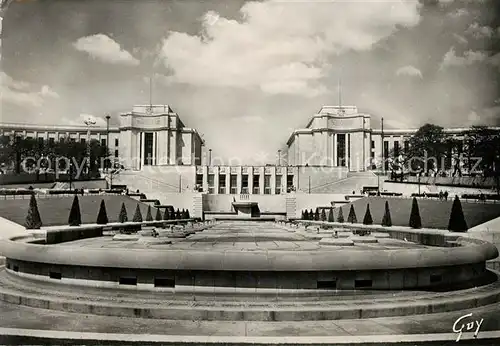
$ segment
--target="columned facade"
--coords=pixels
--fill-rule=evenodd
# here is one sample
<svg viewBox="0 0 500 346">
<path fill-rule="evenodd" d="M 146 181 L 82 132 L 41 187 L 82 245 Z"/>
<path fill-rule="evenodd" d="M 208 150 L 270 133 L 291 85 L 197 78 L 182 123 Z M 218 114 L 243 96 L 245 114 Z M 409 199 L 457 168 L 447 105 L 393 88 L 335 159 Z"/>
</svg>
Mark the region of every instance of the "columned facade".
<svg viewBox="0 0 500 346">
<path fill-rule="evenodd" d="M 201 165 L 201 147 L 203 142 L 196 130 L 185 127 L 177 114 L 167 105 L 144 105 L 142 106 L 134 106 L 132 112 L 120 114 L 120 136 L 123 146 L 127 148 L 121 158 L 125 168 L 140 170 L 147 166 L 168 165 Z"/>
</svg>

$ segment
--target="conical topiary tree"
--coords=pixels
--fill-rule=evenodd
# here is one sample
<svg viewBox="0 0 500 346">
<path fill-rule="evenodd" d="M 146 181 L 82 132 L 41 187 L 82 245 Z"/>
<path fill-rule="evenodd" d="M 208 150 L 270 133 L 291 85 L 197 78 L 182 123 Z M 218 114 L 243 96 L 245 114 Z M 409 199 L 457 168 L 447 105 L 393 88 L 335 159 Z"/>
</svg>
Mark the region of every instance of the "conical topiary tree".
<svg viewBox="0 0 500 346">
<path fill-rule="evenodd" d="M 363 224 L 367 225 L 371 225 L 373 224 L 373 220 L 371 214 L 369 204 L 367 204 L 366 210 L 363 221 Z"/>
<path fill-rule="evenodd" d="M 391 227 L 392 225 L 392 221 L 389 206 L 389 204 L 387 200 L 385 203 L 385 210 L 384 215 L 382 221 L 382 226 Z"/>
<path fill-rule="evenodd" d="M 36 199 L 34 194 L 32 194 L 30 198 L 28 213 L 25 220 L 25 227 L 28 229 L 40 229 L 42 226 L 42 222 L 38 208 Z"/>
<path fill-rule="evenodd" d="M 190 219 L 190 214 L 188 209 L 186 209 L 186 213 L 185 217 L 186 219 Z"/>
<path fill-rule="evenodd" d="M 180 211 L 181 210 L 177 209 L 175 215 L 175 219 L 181 219 L 181 216 Z"/>
<path fill-rule="evenodd" d="M 337 218 L 337 222 L 342 223 L 344 223 L 343 210 L 340 206 L 339 208 L 339 212 Z"/>
<path fill-rule="evenodd" d="M 166 208 L 163 214 L 163 220 L 166 220 L 167 221 L 172 219 L 168 208 Z"/>
<path fill-rule="evenodd" d="M 156 213 L 155 220 L 157 221 L 161 221 L 162 219 L 162 214 L 159 208 L 156 209 Z"/>
<path fill-rule="evenodd" d="M 146 218 L 146 221 L 153 221 L 152 213 L 151 208 L 151 207 L 149 204 L 148 206 Z"/>
<path fill-rule="evenodd" d="M 104 200 L 101 200 L 100 206 L 98 214 L 96 223 L 99 224 L 107 224 L 109 221 L 107 214 L 106 208 Z"/>
<path fill-rule="evenodd" d="M 305 213 L 303 209 L 301 215 L 301 220 L 305 220 Z"/>
<path fill-rule="evenodd" d="M 309 220 L 314 220 L 314 217 L 315 215 L 312 209 L 310 209 L 309 216 Z"/>
<path fill-rule="evenodd" d="M 81 225 L 82 221 L 81 220 L 81 214 L 79 205 L 79 201 L 77 195 L 75 195 L 73 201 L 68 219 L 68 222 L 69 226 L 77 226 Z"/>
<path fill-rule="evenodd" d="M 354 207 L 351 203 L 351 205 L 348 217 L 347 222 L 352 223 L 357 223 L 357 218 Z"/>
<path fill-rule="evenodd" d="M 306 209 L 303 213 L 303 220 L 309 220 L 309 214 L 307 210 Z"/>
<path fill-rule="evenodd" d="M 143 220 L 142 215 L 139 204 L 137 204 L 135 212 L 133 218 L 132 222 L 142 222 Z"/>
<path fill-rule="evenodd" d="M 327 218 L 325 209 L 323 208 L 321 212 L 321 217 L 320 215 L 321 221 L 327 221 Z"/>
<path fill-rule="evenodd" d="M 451 212 L 448 226 L 448 230 L 456 232 L 465 232 L 469 229 L 468 228 L 463 211 L 460 200 L 459 199 L 456 195 L 453 203 Z"/>
<path fill-rule="evenodd" d="M 318 209 L 317 207 L 314 215 L 314 219 L 315 221 L 319 221 L 320 219 L 319 207 Z"/>
<path fill-rule="evenodd" d="M 123 223 L 128 221 L 127 211 L 124 203 L 122 203 L 121 208 L 119 215 L 118 220 L 120 223 Z"/>
<path fill-rule="evenodd" d="M 333 208 L 330 208 L 328 216 L 328 222 L 334 222 L 335 220 L 334 216 L 334 212 Z"/>
<path fill-rule="evenodd" d="M 414 196 L 412 203 L 412 207 L 409 221 L 409 225 L 410 227 L 418 229 L 422 227 L 421 217 L 420 216 L 418 204 L 417 200 Z"/>
</svg>

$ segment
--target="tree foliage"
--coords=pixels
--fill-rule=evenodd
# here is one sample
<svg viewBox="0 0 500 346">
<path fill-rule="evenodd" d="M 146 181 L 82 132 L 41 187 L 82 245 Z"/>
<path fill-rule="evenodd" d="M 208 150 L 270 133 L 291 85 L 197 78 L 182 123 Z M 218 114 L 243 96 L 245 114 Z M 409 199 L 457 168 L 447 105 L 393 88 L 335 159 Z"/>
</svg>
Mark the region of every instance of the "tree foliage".
<svg viewBox="0 0 500 346">
<path fill-rule="evenodd" d="M 146 221 L 153 221 L 152 213 L 151 208 L 151 207 L 149 204 L 148 206 L 146 218 Z"/>
<path fill-rule="evenodd" d="M 463 211 L 461 203 L 458 196 L 455 196 L 453 203 L 448 226 L 448 230 L 456 232 L 467 232 L 468 228 Z"/>
<path fill-rule="evenodd" d="M 352 223 L 357 223 L 357 218 L 353 204 L 351 204 L 349 213 L 348 217 L 347 222 Z"/>
<path fill-rule="evenodd" d="M 132 222 L 142 222 L 143 220 L 142 215 L 139 204 L 137 204 L 135 212 L 133 218 Z"/>
<path fill-rule="evenodd" d="M 409 226 L 412 228 L 418 229 L 422 227 L 422 224 L 417 200 L 414 196 L 412 203 L 412 207 L 410 215 Z"/>
<path fill-rule="evenodd" d="M 124 203 L 122 201 L 122 203 L 118 219 L 120 223 L 123 223 L 128 221 L 127 211 Z"/>
<path fill-rule="evenodd" d="M 99 224 L 106 224 L 109 222 L 108 218 L 105 204 L 104 200 L 101 200 L 100 206 L 98 214 L 96 223 Z"/>
<path fill-rule="evenodd" d="M 75 195 L 73 201 L 70 212 L 69 216 L 68 221 L 69 226 L 77 226 L 81 225 L 82 221 L 81 220 L 81 214 L 78 197 L 79 196 Z"/>
<path fill-rule="evenodd" d="M 332 208 L 330 208 L 328 216 L 328 222 L 333 222 L 335 221 L 334 214 L 334 209 Z"/>
<path fill-rule="evenodd" d="M 25 222 L 25 227 L 28 229 L 40 229 L 42 226 L 42 222 L 38 208 L 36 198 L 34 194 L 32 194 L 30 200 L 28 212 Z"/>
<path fill-rule="evenodd" d="M 344 223 L 345 219 L 344 221 L 343 211 L 341 207 L 340 206 L 339 211 L 337 218 L 337 222 L 342 223 Z"/>
<path fill-rule="evenodd" d="M 371 225 L 373 224 L 373 220 L 371 214 L 369 204 L 367 204 L 366 210 L 363 221 L 363 224 L 367 225 Z"/>
<path fill-rule="evenodd" d="M 389 204 L 387 200 L 385 203 L 385 210 L 384 215 L 382 219 L 382 226 L 384 226 L 388 227 L 392 226 L 392 221 L 389 206 Z"/>
</svg>

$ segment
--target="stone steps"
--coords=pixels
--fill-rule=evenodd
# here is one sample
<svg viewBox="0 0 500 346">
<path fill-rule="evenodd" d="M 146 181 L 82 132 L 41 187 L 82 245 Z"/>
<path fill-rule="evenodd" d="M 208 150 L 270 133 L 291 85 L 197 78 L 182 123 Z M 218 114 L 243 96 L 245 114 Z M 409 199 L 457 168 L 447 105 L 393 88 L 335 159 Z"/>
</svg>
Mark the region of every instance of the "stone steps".
<svg viewBox="0 0 500 346">
<path fill-rule="evenodd" d="M 103 289 L 99 290 L 100 294 L 90 295 L 88 288 L 71 287 L 70 293 L 60 285 L 56 286 L 62 289 L 54 290 L 53 285 L 40 283 L 27 285 L 24 279 L 3 272 L 0 276 L 0 300 L 14 304 L 63 311 L 99 315 L 150 318 L 159 318 L 177 320 L 234 320 L 278 321 L 325 320 L 382 317 L 423 314 L 469 309 L 496 303 L 500 300 L 500 281 L 482 287 L 442 293 L 418 292 L 407 292 L 403 295 L 365 296 L 359 299 L 346 299 L 346 297 L 323 297 L 315 301 L 302 301 L 303 295 L 291 301 L 263 301 L 229 302 L 220 300 L 220 295 L 214 294 L 211 301 L 196 299 L 198 295 L 190 301 L 182 300 L 182 295 L 162 299 L 151 294 L 149 299 L 138 299 L 135 291 L 117 293 L 113 296 L 102 295 Z"/>
</svg>

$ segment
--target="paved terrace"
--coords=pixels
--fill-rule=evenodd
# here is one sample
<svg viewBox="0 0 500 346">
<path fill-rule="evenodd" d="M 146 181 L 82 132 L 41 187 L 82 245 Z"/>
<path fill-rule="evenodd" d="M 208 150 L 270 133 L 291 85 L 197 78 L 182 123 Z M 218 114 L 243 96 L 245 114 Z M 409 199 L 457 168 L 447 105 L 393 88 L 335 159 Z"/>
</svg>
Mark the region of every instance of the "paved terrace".
<svg viewBox="0 0 500 346">
<path fill-rule="evenodd" d="M 375 250 L 413 248 L 431 248 L 427 246 L 401 240 L 389 238 L 380 238 L 377 243 L 357 243 L 353 246 L 336 246 L 320 245 L 317 239 L 311 239 L 310 235 L 305 232 L 295 233 L 278 226 L 273 222 L 228 221 L 224 221 L 211 228 L 186 238 L 182 238 L 172 244 L 146 244 L 141 242 L 119 241 L 114 241 L 111 236 L 83 239 L 59 244 L 58 246 L 64 246 L 94 248 L 127 248 L 142 249 L 146 248 L 172 250 L 214 250 L 218 251 L 233 250 L 264 250 L 309 251 L 336 251 L 343 248 L 351 250 Z M 322 233 L 319 237 L 331 236 L 332 231 Z M 340 231 L 346 235 L 353 235 L 350 230 Z"/>
</svg>

